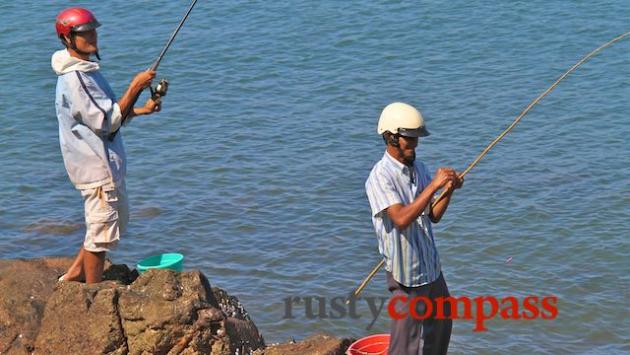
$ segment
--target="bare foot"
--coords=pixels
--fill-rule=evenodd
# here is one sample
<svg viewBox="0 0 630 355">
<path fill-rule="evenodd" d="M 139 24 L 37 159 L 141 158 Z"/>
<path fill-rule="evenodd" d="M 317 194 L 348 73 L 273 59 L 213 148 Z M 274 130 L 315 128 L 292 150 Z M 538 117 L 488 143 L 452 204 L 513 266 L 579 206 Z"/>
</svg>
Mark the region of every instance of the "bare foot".
<svg viewBox="0 0 630 355">
<path fill-rule="evenodd" d="M 62 281 L 74 281 L 85 282 L 85 277 L 84 266 L 83 268 L 85 250 L 81 247 L 75 259 L 72 264 L 69 268 L 67 272 L 62 276 Z"/>
<path fill-rule="evenodd" d="M 85 276 L 83 272 L 81 267 L 71 267 L 64 275 L 60 277 L 60 281 L 72 281 L 85 282 Z"/>
</svg>

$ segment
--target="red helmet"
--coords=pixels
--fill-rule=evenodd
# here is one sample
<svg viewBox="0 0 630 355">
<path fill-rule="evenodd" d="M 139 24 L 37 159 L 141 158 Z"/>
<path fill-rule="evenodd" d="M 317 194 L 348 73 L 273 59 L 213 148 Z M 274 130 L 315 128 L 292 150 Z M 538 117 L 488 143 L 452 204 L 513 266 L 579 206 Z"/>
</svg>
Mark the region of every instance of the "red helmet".
<svg viewBox="0 0 630 355">
<path fill-rule="evenodd" d="M 83 32 L 92 30 L 100 26 L 100 24 L 89 10 L 78 7 L 75 7 L 66 9 L 59 13 L 56 19 L 56 31 L 59 36 L 65 35 L 67 36 L 72 32 Z"/>
</svg>

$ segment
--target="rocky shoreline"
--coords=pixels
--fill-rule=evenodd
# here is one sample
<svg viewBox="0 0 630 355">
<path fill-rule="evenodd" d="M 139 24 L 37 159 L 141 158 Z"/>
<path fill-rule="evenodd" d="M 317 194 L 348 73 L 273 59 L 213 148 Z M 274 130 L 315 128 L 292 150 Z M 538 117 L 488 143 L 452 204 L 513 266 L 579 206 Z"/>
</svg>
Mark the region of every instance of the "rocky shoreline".
<svg viewBox="0 0 630 355">
<path fill-rule="evenodd" d="M 352 341 L 323 334 L 316 334 L 301 341 L 268 346 L 242 304 L 225 290 L 211 286 L 207 278 L 199 271 L 175 272 L 168 270 L 151 270 L 141 275 L 124 265 L 107 264 L 102 283 L 91 285 L 75 282 L 57 282 L 58 278 L 73 261 L 69 258 L 45 258 L 26 260 L 0 260 L 0 354 L 226 354 L 288 355 L 293 354 L 343 354 Z"/>
</svg>

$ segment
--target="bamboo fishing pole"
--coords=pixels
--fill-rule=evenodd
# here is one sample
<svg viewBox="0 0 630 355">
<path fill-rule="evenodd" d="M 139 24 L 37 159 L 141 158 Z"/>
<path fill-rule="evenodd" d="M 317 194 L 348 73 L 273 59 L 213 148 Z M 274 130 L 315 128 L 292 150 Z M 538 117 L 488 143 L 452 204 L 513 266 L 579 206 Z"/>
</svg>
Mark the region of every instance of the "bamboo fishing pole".
<svg viewBox="0 0 630 355">
<path fill-rule="evenodd" d="M 606 48 L 630 35 L 630 32 L 628 32 L 616 37 L 597 48 L 585 56 L 564 73 L 549 87 L 529 104 L 503 132 L 488 145 L 464 171 L 458 175 L 460 179 L 473 169 L 482 158 L 501 140 L 507 135 L 536 104 L 546 96 L 563 80 L 571 73 L 591 58 Z M 381 268 L 382 268 L 386 260 L 382 259 L 367 276 L 346 302 L 349 303 L 351 299 L 357 297 Z M 447 190 L 443 190 L 441 194 L 433 202 L 431 208 L 435 207 L 440 200 L 445 196 Z"/>
</svg>

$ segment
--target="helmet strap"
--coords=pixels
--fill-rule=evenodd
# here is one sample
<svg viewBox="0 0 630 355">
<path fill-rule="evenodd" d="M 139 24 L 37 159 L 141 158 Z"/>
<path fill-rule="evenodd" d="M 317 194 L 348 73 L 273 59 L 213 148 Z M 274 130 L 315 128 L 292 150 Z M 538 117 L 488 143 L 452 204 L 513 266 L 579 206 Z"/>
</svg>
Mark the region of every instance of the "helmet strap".
<svg viewBox="0 0 630 355">
<path fill-rule="evenodd" d="M 78 49 L 75 42 L 75 32 L 71 32 L 69 36 L 67 37 L 71 38 L 69 44 L 62 36 L 62 43 L 71 49 L 79 54 L 89 57 L 92 54 Z M 98 60 L 100 60 L 100 57 L 97 51 L 95 54 Z"/>
<path fill-rule="evenodd" d="M 399 149 L 400 151 L 399 137 L 401 137 L 397 134 L 391 134 L 389 140 L 389 144 Z"/>
</svg>

